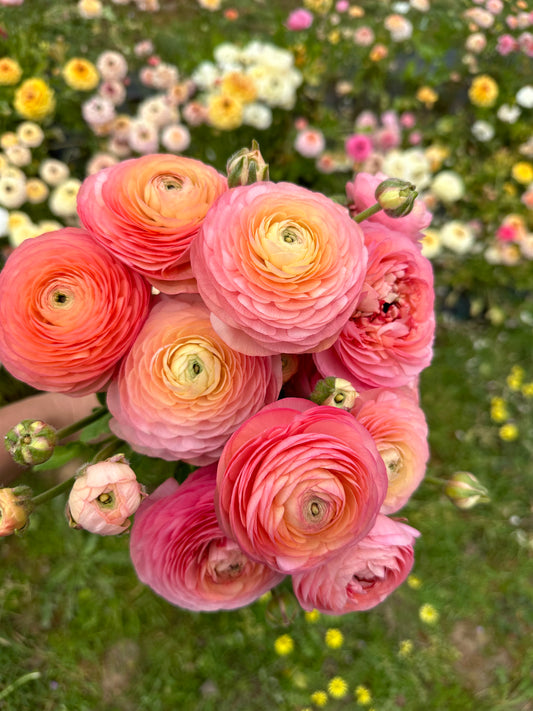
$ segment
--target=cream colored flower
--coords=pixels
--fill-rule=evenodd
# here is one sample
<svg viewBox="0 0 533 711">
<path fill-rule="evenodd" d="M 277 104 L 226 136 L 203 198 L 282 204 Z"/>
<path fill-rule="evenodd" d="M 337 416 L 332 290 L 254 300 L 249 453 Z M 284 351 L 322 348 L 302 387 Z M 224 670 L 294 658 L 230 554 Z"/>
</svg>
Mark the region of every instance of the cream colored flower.
<svg viewBox="0 0 533 711">
<path fill-rule="evenodd" d="M 471 228 L 464 222 L 457 220 L 452 220 L 444 225 L 441 229 L 440 234 L 442 245 L 458 254 L 465 254 L 470 251 L 475 242 L 475 236 Z"/>
<path fill-rule="evenodd" d="M 16 133 L 17 137 L 21 144 L 30 148 L 35 148 L 40 146 L 44 139 L 44 132 L 38 124 L 30 121 L 24 121 L 17 126 Z"/>
<path fill-rule="evenodd" d="M 5 148 L 5 154 L 9 163 L 13 166 L 18 167 L 24 167 L 30 165 L 32 158 L 31 151 L 27 147 L 20 144 L 16 144 Z"/>
<path fill-rule="evenodd" d="M 70 176 L 70 170 L 66 164 L 56 159 L 46 159 L 41 164 L 39 168 L 39 175 L 47 184 L 54 187 L 65 181 Z"/>
<path fill-rule="evenodd" d="M 77 194 L 82 183 L 76 178 L 69 178 L 54 189 L 50 197 L 49 205 L 52 212 L 55 216 L 66 218 L 75 216 L 77 213 L 76 204 Z"/>
<path fill-rule="evenodd" d="M 28 202 L 35 204 L 39 204 L 45 201 L 49 194 L 49 189 L 45 182 L 38 178 L 29 178 L 26 183 L 26 193 Z"/>
</svg>

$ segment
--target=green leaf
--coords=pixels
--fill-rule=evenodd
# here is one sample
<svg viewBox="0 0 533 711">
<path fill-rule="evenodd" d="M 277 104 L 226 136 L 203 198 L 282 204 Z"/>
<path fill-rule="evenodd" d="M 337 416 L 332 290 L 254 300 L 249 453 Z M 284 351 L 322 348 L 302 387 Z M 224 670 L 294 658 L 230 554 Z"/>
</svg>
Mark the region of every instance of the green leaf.
<svg viewBox="0 0 533 711">
<path fill-rule="evenodd" d="M 86 443 L 94 440 L 104 434 L 110 434 L 109 423 L 111 417 L 111 413 L 107 413 L 94 422 L 82 429 L 79 436 L 79 440 Z"/>
<path fill-rule="evenodd" d="M 33 467 L 33 471 L 43 471 L 57 469 L 63 466 L 74 458 L 90 461 L 94 453 L 94 448 L 79 441 L 75 441 L 64 445 L 60 445 L 56 447 L 51 458 L 45 462 Z"/>
</svg>

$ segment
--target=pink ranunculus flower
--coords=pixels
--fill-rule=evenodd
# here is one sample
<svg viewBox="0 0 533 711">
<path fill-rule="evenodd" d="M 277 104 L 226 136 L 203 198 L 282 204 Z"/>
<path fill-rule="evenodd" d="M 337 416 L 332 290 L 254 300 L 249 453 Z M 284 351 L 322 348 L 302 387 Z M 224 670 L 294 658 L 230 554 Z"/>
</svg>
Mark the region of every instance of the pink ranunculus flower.
<svg viewBox="0 0 533 711">
<path fill-rule="evenodd" d="M 227 179 L 210 166 L 191 158 L 166 154 L 151 154 L 127 160 L 86 178 L 78 194 L 78 210 L 81 222 L 96 240 L 119 259 L 146 277 L 149 282 L 164 293 L 195 292 L 196 288 L 190 268 L 189 253 L 190 246 L 212 204 L 227 188 Z"/>
<path fill-rule="evenodd" d="M 410 235 L 412 239 L 417 240 L 421 238 L 420 232 L 429 226 L 433 216 L 421 199 L 416 199 L 412 210 L 408 215 L 398 218 L 388 217 L 382 210 L 366 220 L 370 223 L 380 223 L 394 230 Z M 346 190 L 350 211 L 354 215 L 361 212 L 372 205 L 376 203 L 375 190 L 381 182 L 387 179 L 386 175 L 382 173 L 372 174 L 361 172 L 356 174 L 353 181 L 347 183 Z"/>
<path fill-rule="evenodd" d="M 290 13 L 285 24 L 290 31 L 300 31 L 308 29 L 312 24 L 314 19 L 312 13 L 305 9 L 299 8 Z"/>
<path fill-rule="evenodd" d="M 353 134 L 347 138 L 345 145 L 345 149 L 348 156 L 355 162 L 363 162 L 369 157 L 373 150 L 373 145 L 372 140 L 367 134 Z"/>
<path fill-rule="evenodd" d="M 0 0 L 0 5 L 7 6 L 19 6 L 23 4 L 25 0 Z"/>
<path fill-rule="evenodd" d="M 112 256 L 83 230 L 76 228 L 62 228 L 25 241 L 12 252 L 0 274 L 0 362 L 17 378 L 40 390 L 80 396 L 104 389 L 137 335 L 148 312 L 150 297 L 150 286 L 144 279 Z"/>
<path fill-rule="evenodd" d="M 417 245 L 401 232 L 394 232 L 383 225 L 362 222 L 369 254 L 369 265 L 361 298 L 351 318 L 332 347 L 313 356 L 322 377 L 335 376 L 351 381 L 356 388 L 365 389 L 376 387 L 397 387 L 410 384 L 431 361 L 433 352 L 433 339 L 435 330 L 433 276 L 431 262 L 421 254 Z"/>
<path fill-rule="evenodd" d="M 362 230 L 350 217 L 347 210 L 323 195 L 290 183 L 259 182 L 251 185 L 233 188 L 222 195 L 207 215 L 199 235 L 191 247 L 191 263 L 200 294 L 211 311 L 213 327 L 233 349 L 252 355 L 311 352 L 327 348 L 334 341 L 353 311 L 362 287 L 367 259 Z"/>
<path fill-rule="evenodd" d="M 218 518 L 222 528 L 251 557 L 283 573 L 292 573 L 307 570 L 326 561 L 330 556 L 363 537 L 372 526 L 386 494 L 387 478 L 385 466 L 369 433 L 350 413 L 333 407 L 314 405 L 311 401 L 295 398 L 286 398 L 264 408 L 240 427 L 227 443 L 218 465 L 216 502 Z"/>
<path fill-rule="evenodd" d="M 278 397 L 282 382 L 281 357 L 251 357 L 234 351 L 224 343 L 211 326 L 208 310 L 196 294 L 171 297 L 161 297 L 151 311 L 138 337 L 123 362 L 119 373 L 108 389 L 107 402 L 113 417 L 110 424 L 112 431 L 127 442 L 138 452 L 168 460 L 182 460 L 201 467 L 217 460 L 227 439 L 245 420 Z"/>
<path fill-rule="evenodd" d="M 142 485 L 137 481 L 135 473 L 130 467 L 123 454 L 119 454 L 99 462 L 86 466 L 76 478 L 70 493 L 67 506 L 67 515 L 73 527 L 82 528 L 90 532 L 102 535 L 117 535 L 127 530 L 130 525 L 130 517 L 134 514 L 145 495 Z"/>
<path fill-rule="evenodd" d="M 196 611 L 212 611 L 224 609 L 233 609 L 247 605 L 278 584 L 284 576 L 262 564 L 253 561 L 241 551 L 237 544 L 222 532 L 217 521 L 214 502 L 216 479 L 216 464 L 195 470 L 181 486 L 173 479 L 169 479 L 156 489 L 141 505 L 135 516 L 130 539 L 130 555 L 139 579 L 167 601 L 184 608 Z"/>
<path fill-rule="evenodd" d="M 508 34 L 503 34 L 498 37 L 496 49 L 501 56 L 505 56 L 518 49 L 518 42 L 512 35 Z"/>
<path fill-rule="evenodd" d="M 424 477 L 429 454 L 427 422 L 423 411 L 407 388 L 395 389 L 372 389 L 360 393 L 351 412 L 372 436 L 379 452 L 387 467 L 388 481 L 387 493 L 381 509 L 381 513 L 390 514 L 398 511 L 405 505 Z"/>
<path fill-rule="evenodd" d="M 420 535 L 417 530 L 408 525 L 379 514 L 373 527 L 366 537 L 334 556 L 323 565 L 297 575 L 293 575 L 293 588 L 300 605 L 307 611 L 315 609 L 325 614 L 336 615 L 371 609 L 379 604 L 405 580 L 413 566 L 414 558 L 413 548 L 415 539 Z"/>
</svg>

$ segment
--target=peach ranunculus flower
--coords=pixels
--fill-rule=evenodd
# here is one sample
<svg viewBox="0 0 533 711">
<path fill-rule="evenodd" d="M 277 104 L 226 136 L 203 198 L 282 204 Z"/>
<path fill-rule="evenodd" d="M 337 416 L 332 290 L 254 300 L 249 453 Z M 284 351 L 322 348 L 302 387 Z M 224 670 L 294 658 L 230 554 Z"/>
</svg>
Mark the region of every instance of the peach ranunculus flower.
<svg viewBox="0 0 533 711">
<path fill-rule="evenodd" d="M 114 417 L 110 424 L 112 431 L 125 440 L 138 452 L 169 460 L 182 460 L 201 467 L 216 461 L 230 435 L 249 417 L 278 397 L 281 387 L 281 357 L 250 357 L 234 351 L 224 343 L 211 326 L 208 310 L 197 295 L 182 295 L 173 297 L 160 297 L 122 365 L 119 375 L 110 385 L 107 400 L 109 409 Z"/>
<path fill-rule="evenodd" d="M 262 564 L 252 560 L 241 551 L 237 544 L 224 534 L 217 523 L 214 501 L 216 479 L 216 463 L 194 471 L 181 486 L 173 479 L 169 479 L 159 486 L 141 505 L 135 516 L 130 538 L 130 552 L 133 564 L 139 579 L 167 601 L 186 609 L 197 611 L 212 611 L 224 609 L 233 609 L 247 605 L 278 584 L 284 576 Z"/>
<path fill-rule="evenodd" d="M 379 514 L 373 527 L 366 537 L 334 556 L 323 565 L 304 573 L 293 576 L 293 589 L 300 604 L 307 612 L 315 609 L 325 614 L 336 615 L 371 609 L 379 604 L 405 580 L 413 566 L 414 558 L 413 545 L 420 532 L 406 524 Z"/>
<path fill-rule="evenodd" d="M 367 260 L 361 228 L 349 217 L 348 211 L 325 196 L 296 185 L 287 183 L 258 182 L 254 184 L 235 188 L 223 194 L 209 212 L 198 237 L 191 246 L 191 263 L 200 294 L 211 311 L 214 328 L 232 348 L 251 355 L 311 352 L 326 348 L 333 343 L 354 310 L 362 287 Z"/>
<path fill-rule="evenodd" d="M 147 282 L 116 259 L 100 246 L 83 230 L 76 228 L 62 228 L 25 241 L 12 252 L 0 274 L 0 361 L 13 376 L 37 389 L 82 396 L 103 389 L 115 371 L 117 364 L 130 348 L 148 312 L 151 289 Z"/>
<path fill-rule="evenodd" d="M 369 433 L 350 413 L 333 407 L 318 406 L 307 400 L 296 398 L 286 398 L 267 406 L 241 426 L 229 440 L 219 462 L 217 476 L 217 513 L 222 529 L 251 557 L 283 573 L 302 572 L 325 562 L 333 555 L 365 536 L 373 525 L 386 493 L 387 479 L 385 466 Z"/>
<path fill-rule="evenodd" d="M 379 388 L 365 391 L 360 393 L 351 412 L 356 418 L 371 434 L 379 452 L 387 467 L 388 481 L 388 490 L 380 512 L 390 514 L 398 511 L 405 505 L 424 477 L 429 454 L 427 422 L 423 411 L 407 389 L 388 390 Z"/>
<path fill-rule="evenodd" d="M 405 234 L 393 231 L 378 223 L 362 223 L 369 254 L 369 264 L 361 297 L 352 315 L 336 342 L 328 350 L 314 354 L 315 363 L 323 377 L 331 376 L 344 378 L 361 390 L 377 387 L 397 387 L 411 384 L 432 359 L 435 322 L 433 309 L 434 299 L 432 266 L 428 259 L 421 255 L 419 247 Z"/>
<path fill-rule="evenodd" d="M 86 466 L 76 478 L 70 492 L 67 507 L 67 514 L 71 527 L 84 529 L 90 532 L 102 535 L 117 535 L 127 530 L 130 525 L 130 517 L 134 514 L 145 495 L 142 485 L 137 481 L 135 473 L 130 467 L 123 454 L 117 454 L 105 460 Z"/>
<path fill-rule="evenodd" d="M 82 223 L 95 239 L 119 259 L 146 277 L 150 283 L 165 293 L 175 293 L 196 291 L 189 260 L 189 248 L 213 202 L 227 189 L 227 179 L 210 166 L 191 158 L 166 154 L 152 154 L 123 161 L 86 178 L 78 195 L 78 211 Z"/>
</svg>

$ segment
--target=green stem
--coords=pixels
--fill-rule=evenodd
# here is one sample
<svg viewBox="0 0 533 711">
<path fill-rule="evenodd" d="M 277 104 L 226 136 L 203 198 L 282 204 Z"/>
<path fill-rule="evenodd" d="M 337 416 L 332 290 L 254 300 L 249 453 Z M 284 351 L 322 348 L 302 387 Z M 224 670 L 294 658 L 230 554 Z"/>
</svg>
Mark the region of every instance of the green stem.
<svg viewBox="0 0 533 711">
<path fill-rule="evenodd" d="M 353 217 L 355 222 L 359 223 L 370 217 L 378 212 L 382 210 L 382 208 L 379 203 L 375 203 L 375 204 L 371 206 L 354 216 Z"/>
<path fill-rule="evenodd" d="M 108 413 L 107 408 L 102 406 L 93 411 L 94 412 L 80 420 L 57 431 L 57 437 L 58 441 L 67 437 L 79 431 L 88 425 L 99 419 L 103 416 Z"/>
<path fill-rule="evenodd" d="M 442 479 L 428 475 L 424 476 L 424 481 L 435 484 L 443 486 L 447 483 L 447 480 Z"/>
<path fill-rule="evenodd" d="M 16 689 L 20 686 L 30 681 L 40 679 L 41 677 L 41 673 L 37 671 L 26 674 L 20 677 L 12 683 L 5 687 L 0 693 L 0 700 L 5 698 Z"/>
</svg>

